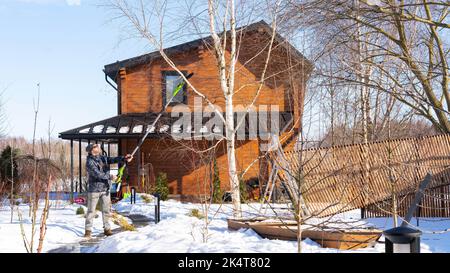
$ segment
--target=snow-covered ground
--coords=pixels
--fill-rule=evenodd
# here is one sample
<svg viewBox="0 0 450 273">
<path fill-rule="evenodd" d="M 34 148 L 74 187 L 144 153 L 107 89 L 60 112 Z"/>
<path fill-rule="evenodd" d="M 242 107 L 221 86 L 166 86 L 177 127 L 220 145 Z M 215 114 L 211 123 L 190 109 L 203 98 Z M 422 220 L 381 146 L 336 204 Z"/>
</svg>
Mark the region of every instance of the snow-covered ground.
<svg viewBox="0 0 450 273">
<path fill-rule="evenodd" d="M 201 204 L 186 203 L 170 200 L 161 203 L 161 222 L 139 228 L 135 231 L 124 231 L 102 240 L 99 244 L 91 248 L 90 251 L 101 252 L 297 252 L 296 242 L 264 239 L 251 230 L 228 231 L 226 219 L 232 216 L 232 209 L 230 204 L 218 205 L 212 205 L 209 210 L 209 217 L 213 218 L 206 230 L 204 220 L 190 215 L 193 208 L 203 212 Z M 84 233 L 84 217 L 75 213 L 79 205 L 71 205 L 60 201 L 59 205 L 54 202 L 49 215 L 47 234 L 44 245 L 44 252 L 80 242 Z M 450 219 L 420 219 L 419 228 L 425 232 L 422 237 L 421 252 L 450 252 L 450 233 L 432 234 L 427 232 L 443 230 L 450 227 Z M 5 204 L 0 210 L 0 252 L 26 252 L 23 244 L 17 212 L 14 213 L 13 223 L 10 223 L 10 207 Z M 380 229 L 386 229 L 392 226 L 392 219 L 382 218 L 359 220 L 360 211 L 351 211 L 334 217 L 333 222 L 339 222 L 339 226 L 374 226 Z M 154 218 L 154 207 L 152 203 L 147 204 L 138 196 L 136 204 L 131 205 L 129 200 L 124 200 L 114 205 L 114 209 L 121 213 L 145 215 L 150 218 Z M 340 252 L 336 249 L 324 248 L 311 240 L 307 239 L 302 242 L 302 252 Z M 259 203 L 243 205 L 244 217 L 256 216 L 260 208 Z M 24 220 L 25 233 L 30 236 L 31 225 L 28 216 L 28 209 L 27 205 L 20 205 Z M 384 252 L 384 243 L 378 243 L 374 247 L 345 252 Z M 94 221 L 94 235 L 102 232 L 101 216 Z M 39 234 L 39 226 L 37 224 L 36 247 Z M 282 212 L 283 205 L 279 205 L 278 212 Z M 310 224 L 316 224 L 318 220 L 312 220 Z"/>
<path fill-rule="evenodd" d="M 85 218 L 81 215 L 76 215 L 76 211 L 79 205 L 72 205 L 64 201 L 52 201 L 47 224 L 47 231 L 43 247 L 43 252 L 69 244 L 79 242 L 84 234 L 84 224 Z M 21 231 L 20 222 L 18 217 L 17 206 L 14 211 L 13 220 L 11 224 L 11 210 L 9 205 L 0 207 L 0 252 L 26 252 Z M 28 205 L 21 204 L 19 208 L 23 218 L 23 225 L 25 233 L 29 241 L 31 238 L 31 220 L 29 216 L 29 209 Z M 42 210 L 37 211 L 37 218 L 39 222 L 35 226 L 36 233 L 33 247 L 35 253 L 38 244 L 39 236 L 39 227 Z M 101 217 L 94 220 L 93 232 L 103 232 Z M 45 207 L 41 201 L 40 208 Z M 119 226 L 112 224 L 113 229 Z"/>
</svg>

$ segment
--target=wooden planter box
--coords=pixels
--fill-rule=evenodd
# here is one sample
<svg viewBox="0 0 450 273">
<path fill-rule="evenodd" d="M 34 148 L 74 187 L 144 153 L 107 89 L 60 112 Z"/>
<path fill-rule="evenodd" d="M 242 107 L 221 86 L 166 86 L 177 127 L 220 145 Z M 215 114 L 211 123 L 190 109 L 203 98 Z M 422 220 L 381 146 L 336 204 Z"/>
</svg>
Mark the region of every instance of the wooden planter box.
<svg viewBox="0 0 450 273">
<path fill-rule="evenodd" d="M 367 247 L 376 242 L 380 237 L 383 231 L 374 229 L 358 230 L 321 230 L 303 229 L 301 237 L 304 239 L 309 238 L 324 247 L 345 250 L 355 249 Z M 241 228 L 251 228 L 263 238 L 297 241 L 297 224 L 293 221 L 284 221 L 283 223 L 279 221 L 273 222 L 265 221 L 261 218 L 256 218 L 254 219 L 246 219 L 240 220 L 232 219 L 228 219 L 228 228 L 231 230 L 237 230 Z"/>
</svg>

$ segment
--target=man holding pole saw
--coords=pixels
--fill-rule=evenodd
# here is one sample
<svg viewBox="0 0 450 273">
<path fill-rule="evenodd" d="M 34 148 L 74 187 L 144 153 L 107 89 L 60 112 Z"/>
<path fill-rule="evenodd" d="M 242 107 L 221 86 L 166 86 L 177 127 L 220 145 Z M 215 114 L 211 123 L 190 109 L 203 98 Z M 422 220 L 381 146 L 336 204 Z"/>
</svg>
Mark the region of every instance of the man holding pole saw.
<svg viewBox="0 0 450 273">
<path fill-rule="evenodd" d="M 116 192 L 119 193 L 124 171 L 128 163 L 132 161 L 133 157 L 143 143 L 162 115 L 173 99 L 182 89 L 186 83 L 183 79 L 175 88 L 170 99 L 159 113 L 153 123 L 147 127 L 146 132 L 142 137 L 136 147 L 131 154 L 128 154 L 124 157 L 108 157 L 101 155 L 101 150 L 99 144 L 91 144 L 87 146 L 86 150 L 88 153 L 86 164 L 86 168 L 88 175 L 88 212 L 86 216 L 85 237 L 90 237 L 92 233 L 93 220 L 98 201 L 100 200 L 102 204 L 102 212 L 104 227 L 104 234 L 108 236 L 112 235 L 109 222 L 111 211 L 111 202 L 110 191 L 112 186 L 114 187 Z M 125 163 L 119 168 L 117 176 L 109 174 L 109 164 L 118 163 Z M 193 76 L 193 72 L 185 77 L 188 79 Z M 113 184 L 109 183 L 113 180 Z"/>
<path fill-rule="evenodd" d="M 111 195 L 110 197 L 111 182 L 117 179 L 116 175 L 111 175 L 109 165 L 112 164 L 122 162 L 131 162 L 134 156 L 127 154 L 124 158 L 123 156 L 115 157 L 109 157 L 102 155 L 100 146 L 97 144 L 90 144 L 85 148 L 88 155 L 86 161 L 86 170 L 88 177 L 88 189 L 87 212 L 85 224 L 85 237 L 91 238 L 93 222 L 97 205 L 100 200 L 101 205 L 104 231 L 105 236 L 112 236 L 109 220 L 111 216 Z"/>
</svg>

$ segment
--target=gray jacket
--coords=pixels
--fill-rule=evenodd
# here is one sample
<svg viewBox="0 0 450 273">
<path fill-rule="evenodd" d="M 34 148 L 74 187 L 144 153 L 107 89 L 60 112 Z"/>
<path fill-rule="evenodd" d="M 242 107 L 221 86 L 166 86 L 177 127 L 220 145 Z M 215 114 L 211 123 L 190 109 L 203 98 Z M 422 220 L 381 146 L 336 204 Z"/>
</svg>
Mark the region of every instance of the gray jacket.
<svg viewBox="0 0 450 273">
<path fill-rule="evenodd" d="M 121 156 L 119 157 L 109 157 L 101 155 L 95 156 L 88 154 L 86 162 L 86 169 L 88 177 L 88 192 L 105 192 L 109 191 L 111 185 L 110 176 L 110 168 L 109 164 L 119 163 L 125 161 L 125 157 Z"/>
</svg>

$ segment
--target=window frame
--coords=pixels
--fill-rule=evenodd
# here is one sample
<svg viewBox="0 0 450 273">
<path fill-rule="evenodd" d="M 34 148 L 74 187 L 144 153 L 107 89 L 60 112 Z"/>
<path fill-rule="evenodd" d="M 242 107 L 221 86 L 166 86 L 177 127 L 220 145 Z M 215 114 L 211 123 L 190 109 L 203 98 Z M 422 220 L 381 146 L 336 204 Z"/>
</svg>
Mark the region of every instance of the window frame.
<svg viewBox="0 0 450 273">
<path fill-rule="evenodd" d="M 161 72 L 162 77 L 162 81 L 161 79 L 162 87 L 162 106 L 164 107 L 166 104 L 167 95 L 166 84 L 166 76 L 179 76 L 178 72 L 174 70 L 165 70 Z M 175 106 L 181 104 L 185 104 L 186 106 L 188 102 L 187 98 L 186 85 L 184 85 L 181 91 L 183 92 L 183 101 L 181 102 L 173 101 L 168 105 L 171 106 Z M 186 76 L 187 75 L 187 71 L 183 70 L 180 71 Z"/>
</svg>

